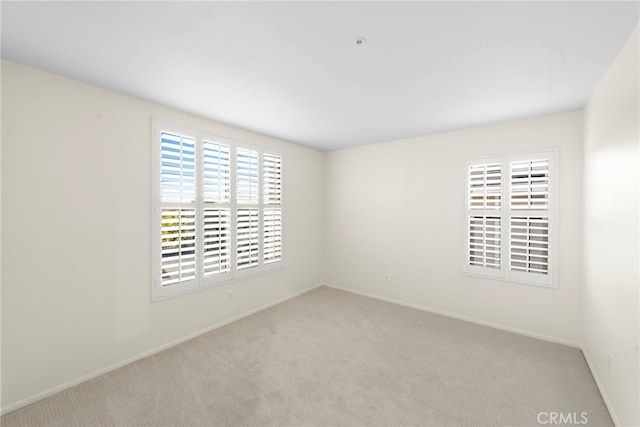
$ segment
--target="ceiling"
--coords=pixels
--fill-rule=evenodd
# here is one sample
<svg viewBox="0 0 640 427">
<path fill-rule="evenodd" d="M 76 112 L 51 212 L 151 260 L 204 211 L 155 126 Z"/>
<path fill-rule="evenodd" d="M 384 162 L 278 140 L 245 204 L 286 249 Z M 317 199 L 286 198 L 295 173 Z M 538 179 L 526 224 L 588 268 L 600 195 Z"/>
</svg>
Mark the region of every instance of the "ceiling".
<svg viewBox="0 0 640 427">
<path fill-rule="evenodd" d="M 1 2 L 2 58 L 187 111 L 194 114 L 325 151 L 582 108 L 639 20 L 638 2 L 279 2 Z M 365 37 L 366 43 L 356 44 L 357 37 Z"/>
</svg>

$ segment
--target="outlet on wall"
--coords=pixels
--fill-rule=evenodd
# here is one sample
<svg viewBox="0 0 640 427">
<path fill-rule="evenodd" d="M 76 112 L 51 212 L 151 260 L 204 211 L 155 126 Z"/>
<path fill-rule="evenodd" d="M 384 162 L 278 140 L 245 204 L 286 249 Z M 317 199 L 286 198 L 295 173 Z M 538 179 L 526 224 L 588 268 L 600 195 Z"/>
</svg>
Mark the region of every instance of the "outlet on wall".
<svg viewBox="0 0 640 427">
<path fill-rule="evenodd" d="M 608 353 L 608 370 L 610 374 L 612 374 L 613 366 L 613 355 L 610 353 Z"/>
<path fill-rule="evenodd" d="M 228 300 L 232 300 L 233 298 L 233 290 L 229 290 L 228 293 Z"/>
<path fill-rule="evenodd" d="M 389 279 L 389 275 L 387 274 L 385 274 L 384 277 L 385 283 L 388 284 L 390 283 Z"/>
</svg>

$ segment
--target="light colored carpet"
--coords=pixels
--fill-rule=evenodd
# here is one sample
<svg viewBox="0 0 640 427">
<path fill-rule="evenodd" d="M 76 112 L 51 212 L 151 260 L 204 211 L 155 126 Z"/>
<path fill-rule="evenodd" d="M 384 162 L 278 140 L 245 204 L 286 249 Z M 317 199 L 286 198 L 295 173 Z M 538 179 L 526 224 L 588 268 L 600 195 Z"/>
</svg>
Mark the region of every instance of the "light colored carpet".
<svg viewBox="0 0 640 427">
<path fill-rule="evenodd" d="M 307 426 L 390 426 L 411 425 L 464 426 L 537 426 L 539 412 L 574 414 L 580 422 L 581 413 L 586 412 L 589 426 L 608 426 L 612 423 L 580 351 L 573 348 L 537 340 L 322 287 L 210 333 L 8 414 L 1 418 L 1 426 L 252 426 L 284 425 Z"/>
</svg>

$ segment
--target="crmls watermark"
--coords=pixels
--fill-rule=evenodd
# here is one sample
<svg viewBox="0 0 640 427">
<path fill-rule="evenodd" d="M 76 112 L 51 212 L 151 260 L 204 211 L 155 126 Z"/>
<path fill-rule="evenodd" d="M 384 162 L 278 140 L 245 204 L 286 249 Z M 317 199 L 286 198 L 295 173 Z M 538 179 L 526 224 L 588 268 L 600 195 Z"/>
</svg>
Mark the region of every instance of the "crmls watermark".
<svg viewBox="0 0 640 427">
<path fill-rule="evenodd" d="M 588 424 L 588 412 L 582 412 L 579 413 L 575 412 L 541 412 L 537 414 L 537 422 L 542 425 L 579 425 Z"/>
</svg>

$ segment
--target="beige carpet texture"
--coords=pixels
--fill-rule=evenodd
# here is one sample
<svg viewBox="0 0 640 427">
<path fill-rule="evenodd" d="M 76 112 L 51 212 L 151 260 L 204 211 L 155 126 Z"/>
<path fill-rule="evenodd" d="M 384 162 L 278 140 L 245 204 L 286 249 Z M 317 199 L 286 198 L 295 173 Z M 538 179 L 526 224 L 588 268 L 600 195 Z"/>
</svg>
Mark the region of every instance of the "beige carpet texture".
<svg viewBox="0 0 640 427">
<path fill-rule="evenodd" d="M 3 416 L 0 422 L 2 427 L 25 426 L 508 426 L 529 426 L 550 425 L 549 416 L 571 417 L 571 423 L 592 426 L 613 426 L 611 420 L 580 350 L 392 304 L 325 287 L 321 287 L 214 331 Z"/>
</svg>

